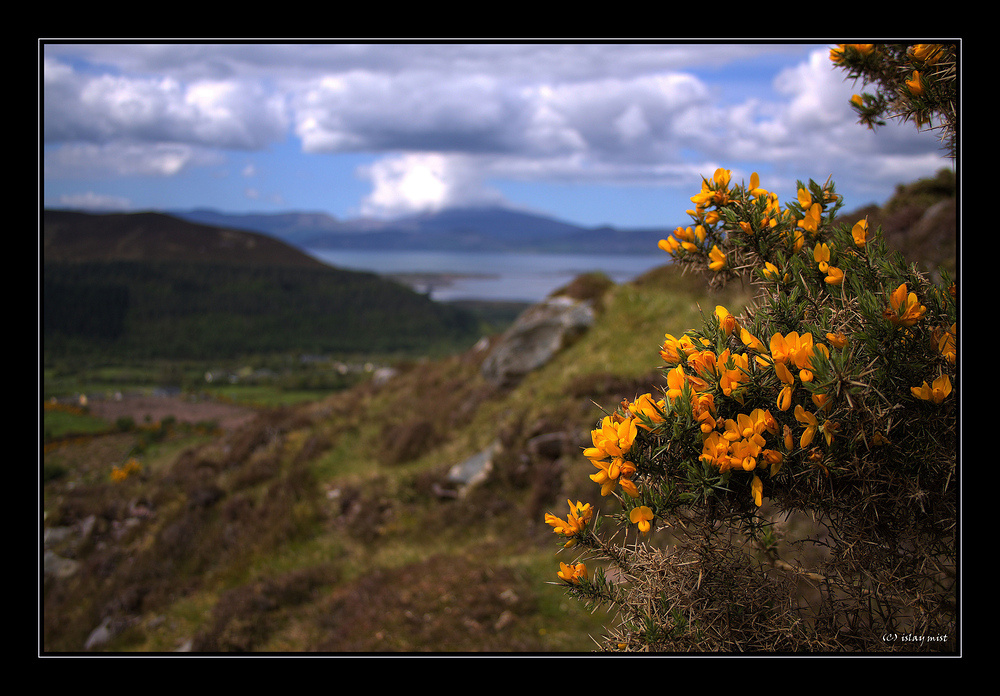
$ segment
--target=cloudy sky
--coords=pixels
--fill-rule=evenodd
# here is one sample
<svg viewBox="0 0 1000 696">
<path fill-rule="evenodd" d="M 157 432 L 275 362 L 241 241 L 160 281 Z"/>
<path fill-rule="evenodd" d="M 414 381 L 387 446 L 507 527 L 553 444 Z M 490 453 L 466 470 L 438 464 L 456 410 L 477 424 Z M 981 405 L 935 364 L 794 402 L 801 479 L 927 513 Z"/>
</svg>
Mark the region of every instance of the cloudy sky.
<svg viewBox="0 0 1000 696">
<path fill-rule="evenodd" d="M 829 63 L 829 43 L 468 44 L 80 44 L 40 42 L 40 67 L 43 205 L 77 209 L 138 210 L 208 207 L 230 212 L 324 211 L 337 217 L 393 216 L 460 205 L 497 204 L 542 213 L 586 226 L 665 227 L 685 222 L 690 198 L 719 165 L 739 179 L 759 171 L 762 186 L 793 200 L 795 181 L 833 177 L 849 208 L 887 200 L 896 186 L 949 166 L 935 133 L 917 133 L 912 124 L 888 126 L 873 133 L 858 124 L 847 100 L 860 89 Z"/>
</svg>

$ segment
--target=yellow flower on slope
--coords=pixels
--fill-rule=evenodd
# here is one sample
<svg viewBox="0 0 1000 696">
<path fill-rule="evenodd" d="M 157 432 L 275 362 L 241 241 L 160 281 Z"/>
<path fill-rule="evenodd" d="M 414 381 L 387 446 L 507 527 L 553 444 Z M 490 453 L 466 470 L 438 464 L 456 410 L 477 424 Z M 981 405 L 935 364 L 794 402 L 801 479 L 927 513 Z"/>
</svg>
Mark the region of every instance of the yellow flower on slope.
<svg viewBox="0 0 1000 696">
<path fill-rule="evenodd" d="M 766 349 L 762 342 L 744 328 L 740 326 L 740 336 L 741 340 L 747 348 L 755 352 L 762 353 L 766 351 Z"/>
<path fill-rule="evenodd" d="M 720 328 L 726 336 L 729 336 L 738 325 L 736 318 L 732 315 L 729 312 L 724 306 L 718 305 L 715 309 L 715 314 L 719 322 Z"/>
<path fill-rule="evenodd" d="M 931 401 L 936 404 L 941 404 L 944 400 L 952 392 L 952 386 L 948 375 L 941 375 L 929 386 L 925 380 L 921 387 L 911 387 L 911 391 L 914 396 L 922 400 Z"/>
<path fill-rule="evenodd" d="M 857 247 L 862 247 L 866 244 L 868 232 L 868 224 L 867 217 L 855 223 L 852 229 L 852 235 Z"/>
<path fill-rule="evenodd" d="M 574 536 L 583 530 L 591 519 L 593 511 L 589 503 L 585 504 L 578 501 L 574 506 L 571 500 L 567 500 L 570 510 L 568 517 L 564 520 L 550 513 L 545 513 L 545 522 L 553 527 L 555 533 L 564 536 L 570 537 Z"/>
<path fill-rule="evenodd" d="M 804 449 L 810 445 L 819 427 L 818 421 L 814 415 L 805 411 L 799 403 L 795 408 L 794 413 L 796 419 L 801 423 L 805 429 L 800 439 L 800 447 Z"/>
<path fill-rule="evenodd" d="M 814 259 L 816 262 L 820 271 L 826 273 L 829 267 L 830 256 L 831 256 L 829 247 L 826 243 L 822 243 L 815 246 L 813 251 Z"/>
<path fill-rule="evenodd" d="M 808 232 L 813 233 L 817 231 L 821 221 L 822 207 L 821 203 L 817 202 L 812 202 L 811 194 L 805 189 L 799 189 L 798 194 L 798 200 L 805 213 L 805 217 L 797 223 L 800 227 Z"/>
<path fill-rule="evenodd" d="M 943 47 L 939 44 L 915 44 L 908 49 L 908 53 L 912 59 L 922 63 L 931 64 L 937 63 L 943 56 Z"/>
<path fill-rule="evenodd" d="M 591 459 L 595 458 L 593 450 L 597 450 L 598 458 L 615 457 L 622 457 L 630 449 L 637 434 L 636 421 L 632 418 L 617 419 L 611 416 L 606 416 L 603 420 L 600 428 L 592 431 L 592 439 L 594 447 L 584 451 L 584 456 Z"/>
<path fill-rule="evenodd" d="M 923 95 L 925 91 L 924 87 L 921 81 L 921 76 L 919 71 L 913 71 L 910 80 L 905 81 L 911 95 L 919 97 Z"/>
<path fill-rule="evenodd" d="M 680 242 L 675 237 L 671 236 L 666 239 L 659 241 L 658 246 L 661 249 L 674 256 L 681 247 Z"/>
<path fill-rule="evenodd" d="M 717 272 L 723 270 L 726 266 L 726 258 L 724 253 L 719 249 L 717 245 L 714 245 L 709 253 L 710 262 L 709 267 L 710 269 Z"/>
<path fill-rule="evenodd" d="M 570 565 L 560 562 L 560 571 L 556 572 L 558 577 L 568 583 L 573 584 L 578 584 L 581 579 L 585 580 L 589 579 L 587 568 L 584 563 L 578 563 L 574 565 Z"/>
<path fill-rule="evenodd" d="M 632 523 L 637 525 L 640 532 L 646 534 L 651 530 L 651 523 L 654 518 L 654 514 L 650 508 L 646 506 L 641 506 L 633 509 L 630 513 L 629 518 Z"/>
<path fill-rule="evenodd" d="M 920 304 L 915 293 L 908 292 L 907 285 L 903 282 L 889 297 L 890 306 L 883 313 L 884 317 L 896 326 L 911 327 L 921 319 L 926 311 L 926 307 Z"/>
<path fill-rule="evenodd" d="M 638 427 L 649 430 L 649 426 L 645 425 L 643 421 L 643 417 L 655 425 L 666 421 L 663 413 L 666 409 L 666 405 L 662 399 L 658 401 L 654 401 L 650 393 L 645 393 L 637 398 L 634 402 L 628 404 L 628 409 L 635 416 Z"/>
<path fill-rule="evenodd" d="M 762 495 L 763 485 L 761 479 L 755 474 L 751 486 L 752 496 L 756 506 L 760 507 L 762 504 Z"/>
<path fill-rule="evenodd" d="M 747 354 L 738 354 L 730 355 L 728 348 L 719 357 L 717 361 L 720 377 L 719 384 L 726 396 L 732 396 L 742 403 L 742 397 L 738 391 L 741 385 L 748 379 L 749 361 Z"/>
<path fill-rule="evenodd" d="M 633 498 L 638 496 L 638 489 L 630 478 L 636 470 L 634 463 L 620 458 L 615 458 L 610 461 L 591 459 L 592 464 L 600 470 L 589 477 L 601 486 L 601 495 L 606 496 L 611 494 L 618 484 Z"/>
<path fill-rule="evenodd" d="M 826 338 L 834 348 L 841 349 L 847 345 L 848 341 L 847 337 L 841 332 L 837 332 L 835 333 L 827 333 Z"/>
<path fill-rule="evenodd" d="M 759 177 L 758 173 L 754 172 L 751 176 L 750 181 L 750 195 L 755 197 L 760 196 L 765 196 L 769 193 L 766 189 L 760 188 Z"/>
<path fill-rule="evenodd" d="M 133 474 L 139 473 L 143 468 L 135 458 L 130 458 L 121 468 L 113 466 L 111 474 L 112 481 L 119 482 L 126 480 Z"/>
<path fill-rule="evenodd" d="M 698 349 L 694 344 L 690 337 L 685 335 L 680 337 L 679 339 L 670 334 L 665 334 L 665 340 L 659 353 L 665 362 L 675 365 L 686 361 L 689 355 L 695 353 Z"/>
</svg>

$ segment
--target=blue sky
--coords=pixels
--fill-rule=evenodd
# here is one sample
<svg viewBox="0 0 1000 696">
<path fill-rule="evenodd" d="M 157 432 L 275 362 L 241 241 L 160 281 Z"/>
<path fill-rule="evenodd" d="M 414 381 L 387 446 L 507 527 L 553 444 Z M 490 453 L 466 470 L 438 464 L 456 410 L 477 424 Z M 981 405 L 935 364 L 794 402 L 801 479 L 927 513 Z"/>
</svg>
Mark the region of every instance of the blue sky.
<svg viewBox="0 0 1000 696">
<path fill-rule="evenodd" d="M 207 207 L 230 212 L 323 211 L 341 219 L 363 216 L 390 217 L 460 205 L 496 204 L 541 213 L 586 226 L 669 227 L 686 222 L 691 197 L 718 166 L 732 170 L 736 181 L 758 171 L 763 186 L 792 201 L 797 180 L 833 178 L 849 208 L 885 201 L 897 186 L 951 165 L 933 132 L 918 133 L 912 124 L 893 124 L 872 133 L 858 123 L 847 101 L 864 86 L 851 83 L 828 59 L 830 43 L 586 43 L 232 44 L 42 43 L 40 61 L 43 205 L 53 207 L 114 211 Z"/>
</svg>

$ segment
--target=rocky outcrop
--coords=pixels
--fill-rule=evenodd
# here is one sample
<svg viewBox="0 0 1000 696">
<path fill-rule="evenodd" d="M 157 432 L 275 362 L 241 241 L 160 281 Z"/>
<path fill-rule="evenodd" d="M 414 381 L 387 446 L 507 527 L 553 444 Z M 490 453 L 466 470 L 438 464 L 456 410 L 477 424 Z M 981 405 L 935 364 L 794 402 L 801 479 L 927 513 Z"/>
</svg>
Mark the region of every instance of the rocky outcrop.
<svg viewBox="0 0 1000 696">
<path fill-rule="evenodd" d="M 546 364 L 555 355 L 581 335 L 594 323 L 595 315 L 591 302 L 578 300 L 567 296 L 556 296 L 534 305 L 524 312 L 503 335 L 482 364 L 482 373 L 486 380 L 498 387 L 508 387 L 516 385 L 524 376 Z"/>
</svg>

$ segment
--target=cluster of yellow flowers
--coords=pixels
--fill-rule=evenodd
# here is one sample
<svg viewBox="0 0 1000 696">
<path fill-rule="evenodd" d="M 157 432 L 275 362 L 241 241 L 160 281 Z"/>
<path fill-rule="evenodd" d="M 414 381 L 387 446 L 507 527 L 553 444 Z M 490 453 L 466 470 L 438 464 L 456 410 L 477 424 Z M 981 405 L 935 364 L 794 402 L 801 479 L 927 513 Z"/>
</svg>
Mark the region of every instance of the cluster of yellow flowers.
<svg viewBox="0 0 1000 696">
<path fill-rule="evenodd" d="M 632 446 L 637 434 L 637 424 L 634 418 L 616 414 L 604 417 L 601 427 L 592 431 L 593 446 L 584 450 L 584 456 L 590 460 L 599 471 L 590 477 L 601 486 L 602 495 L 608 495 L 618 485 L 633 497 L 638 496 L 638 491 L 630 480 L 635 471 L 635 465 L 624 458 Z"/>
<path fill-rule="evenodd" d="M 628 511 L 628 519 L 643 534 L 649 533 L 657 516 L 656 496 L 642 492 L 645 477 L 656 475 L 634 463 L 645 457 L 632 451 L 645 434 L 677 437 L 676 418 L 689 415 L 700 432 L 700 441 L 689 443 L 702 463 L 724 475 L 750 475 L 749 492 L 755 506 L 763 505 L 764 477 L 776 477 L 791 456 L 830 476 L 826 462 L 842 429 L 842 418 L 850 418 L 832 380 L 817 384 L 816 373 L 829 375 L 834 357 L 842 361 L 850 355 L 850 341 L 842 331 L 823 332 L 824 342 L 810 331 L 772 332 L 766 344 L 721 304 L 714 311 L 714 331 L 666 334 L 658 352 L 665 365 L 666 385 L 660 398 L 647 393 L 625 401 L 591 432 L 592 445 L 582 452 L 598 471 L 589 477 L 600 486 L 601 496 L 616 495 Z M 831 293 L 845 284 L 846 272 L 836 263 L 839 258 L 860 273 L 868 267 L 869 224 L 867 218 L 856 221 L 846 239 L 847 250 L 839 251 L 828 228 L 828 209 L 840 201 L 831 184 L 798 186 L 796 203 L 782 209 L 775 194 L 762 188 L 755 172 L 748 186 L 732 184 L 731 170 L 719 168 L 691 200 L 694 226 L 678 228 L 658 246 L 677 260 L 699 263 L 717 272 L 727 268 L 727 250 L 735 249 L 731 235 L 743 235 L 744 242 L 770 234 L 765 249 L 776 239 L 782 249 L 759 261 L 762 278 L 772 283 L 807 282 L 815 288 L 827 287 Z M 888 295 L 881 319 L 904 333 L 910 331 L 929 311 L 904 282 Z M 593 512 L 589 505 L 569 502 L 570 514 L 565 520 L 547 512 L 545 521 L 572 546 L 586 528 Z M 945 374 L 910 390 L 914 398 L 941 405 L 953 391 L 949 376 Z M 951 363 L 955 362 L 957 325 L 932 330 L 933 347 Z M 563 565 L 558 577 L 574 585 L 587 576 L 585 568 Z M 717 400 L 724 399 L 729 413 L 718 413 Z M 803 268 L 819 271 L 810 279 L 802 278 Z M 877 431 L 872 439 L 877 445 L 886 441 Z M 847 49 L 864 52 L 872 48 L 864 46 Z M 618 496 L 619 489 L 635 502 Z"/>
<path fill-rule="evenodd" d="M 593 514 L 593 510 L 590 504 L 585 504 L 578 501 L 574 504 L 571 500 L 567 500 L 569 507 L 569 513 L 566 519 L 562 519 L 550 513 L 545 513 L 545 522 L 553 527 L 555 533 L 568 538 L 564 546 L 568 548 L 575 544 L 579 535 L 585 530 Z M 560 563 L 560 570 L 557 574 L 559 578 L 570 584 L 579 584 L 581 579 L 589 580 L 588 572 L 585 564 L 580 562 L 573 565 Z"/>
<path fill-rule="evenodd" d="M 592 517 L 593 511 L 589 503 L 585 504 L 578 501 L 574 506 L 573 501 L 567 500 L 570 510 L 566 519 L 561 519 L 550 513 L 545 513 L 545 522 L 554 528 L 555 533 L 569 538 L 565 545 L 569 547 L 575 543 L 575 537 L 584 530 Z"/>
<path fill-rule="evenodd" d="M 130 475 L 139 473 L 143 468 L 135 458 L 131 458 L 121 467 L 113 466 L 110 476 L 112 481 L 117 482 L 121 482 L 129 478 Z"/>
</svg>

